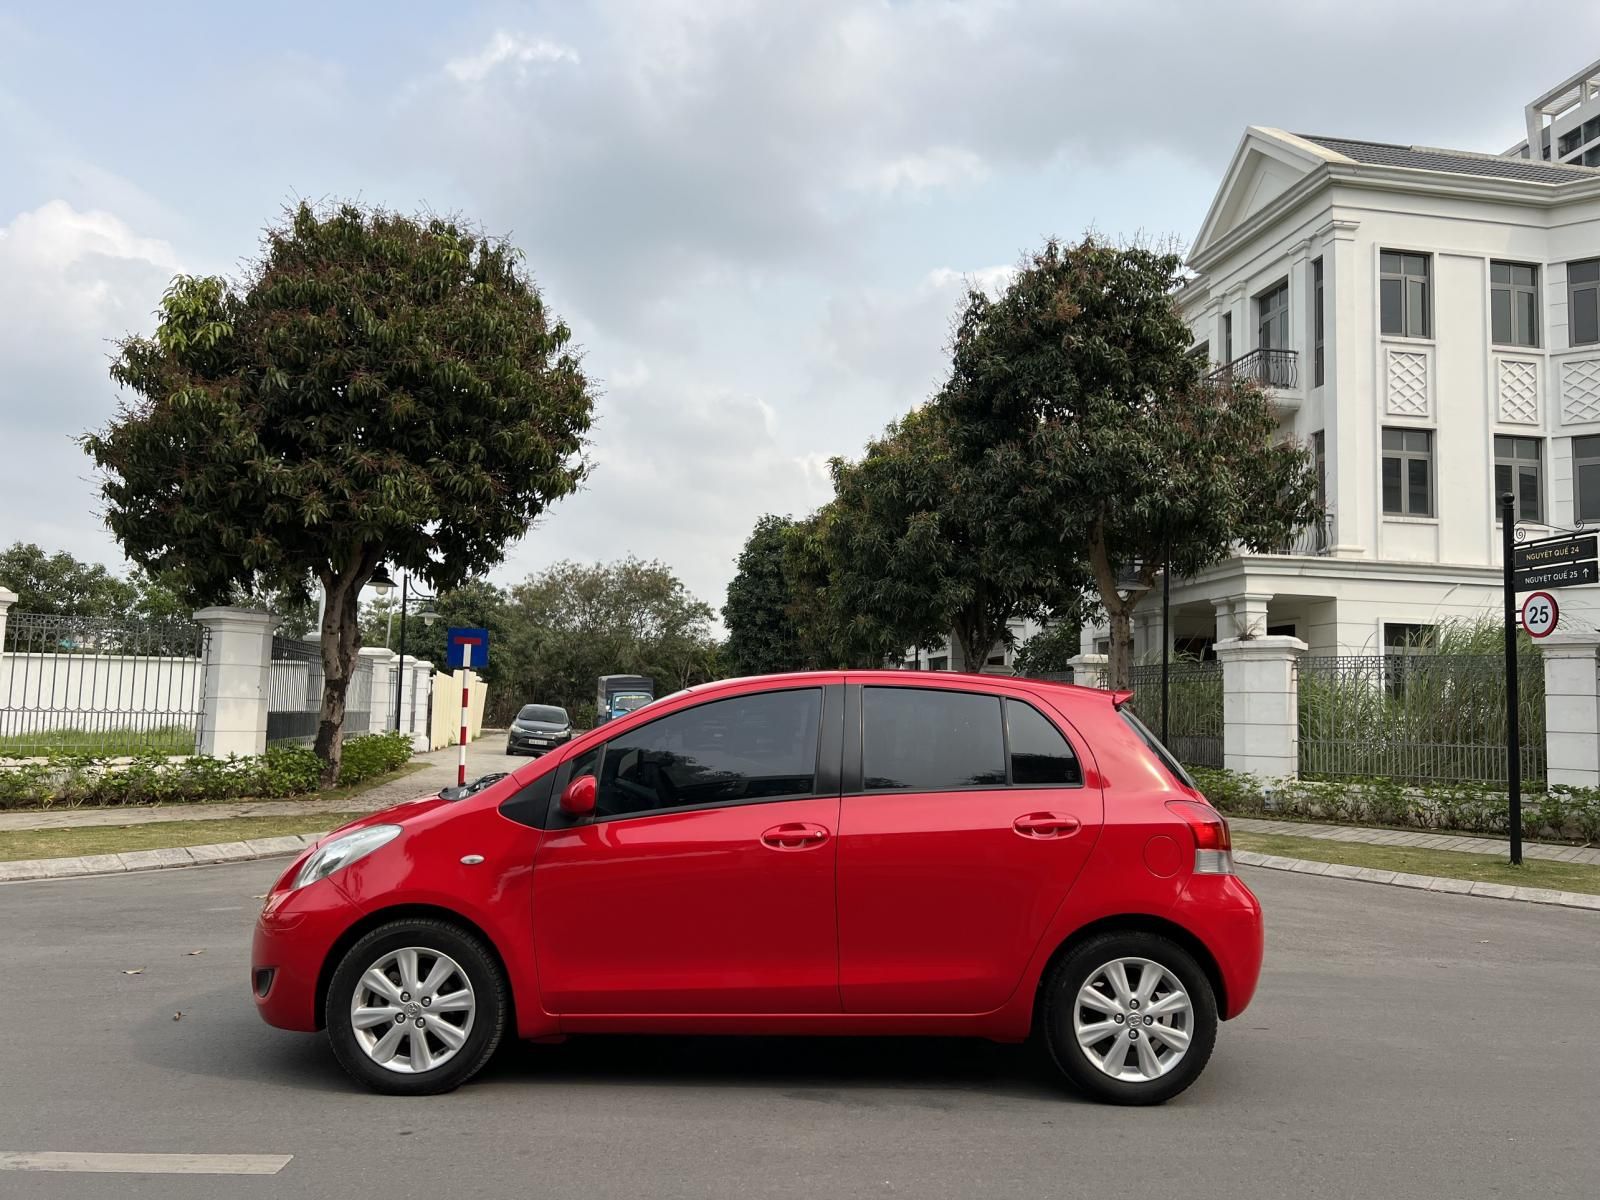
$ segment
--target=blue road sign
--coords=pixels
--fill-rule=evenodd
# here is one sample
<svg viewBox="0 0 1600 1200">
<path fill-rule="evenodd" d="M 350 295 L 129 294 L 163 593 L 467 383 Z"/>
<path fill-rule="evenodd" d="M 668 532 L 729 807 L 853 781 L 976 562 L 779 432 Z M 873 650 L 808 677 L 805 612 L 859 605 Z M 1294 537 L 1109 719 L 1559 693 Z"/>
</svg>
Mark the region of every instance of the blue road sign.
<svg viewBox="0 0 1600 1200">
<path fill-rule="evenodd" d="M 470 668 L 481 669 L 487 665 L 489 650 L 489 634 L 486 628 L 452 627 L 447 632 L 447 664 L 454 669 L 459 669 L 467 665 L 467 648 L 471 649 Z"/>
</svg>

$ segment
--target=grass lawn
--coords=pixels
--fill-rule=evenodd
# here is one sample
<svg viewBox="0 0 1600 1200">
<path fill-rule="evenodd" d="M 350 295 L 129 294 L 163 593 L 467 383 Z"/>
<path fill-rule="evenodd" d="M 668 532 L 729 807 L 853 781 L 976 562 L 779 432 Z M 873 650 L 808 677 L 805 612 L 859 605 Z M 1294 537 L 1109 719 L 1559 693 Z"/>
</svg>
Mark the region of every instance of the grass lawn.
<svg viewBox="0 0 1600 1200">
<path fill-rule="evenodd" d="M 70 728 L 0 736 L 0 757 L 39 757 L 55 754 L 80 754 L 108 757 L 129 756 L 146 750 L 171 755 L 194 754 L 196 745 L 196 730 L 180 726 L 169 726 L 151 730 L 115 729 L 96 731 Z"/>
<path fill-rule="evenodd" d="M 225 819 L 153 822 L 123 826 L 101 826 L 46 830 L 0 832 L 0 861 L 79 856 L 210 844 L 330 830 L 365 813 L 312 812 L 298 815 L 248 817 Z"/>
<path fill-rule="evenodd" d="M 1525 858 L 1522 867 L 1512 867 L 1503 855 L 1480 855 L 1463 852 L 1353 843 L 1287 835 L 1245 833 L 1235 830 L 1231 836 L 1235 849 L 1271 855 L 1432 876 L 1600 895 L 1600 867 Z"/>
</svg>

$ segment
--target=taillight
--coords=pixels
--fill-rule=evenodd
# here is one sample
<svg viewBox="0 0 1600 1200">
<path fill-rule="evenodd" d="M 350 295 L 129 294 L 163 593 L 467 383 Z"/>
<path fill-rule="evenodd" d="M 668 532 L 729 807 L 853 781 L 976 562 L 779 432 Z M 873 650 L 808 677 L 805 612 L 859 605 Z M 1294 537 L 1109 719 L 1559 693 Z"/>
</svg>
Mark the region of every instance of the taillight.
<svg viewBox="0 0 1600 1200">
<path fill-rule="evenodd" d="M 1173 800 L 1166 803 L 1170 811 L 1183 818 L 1188 825 L 1195 842 L 1194 874 L 1233 875 L 1235 871 L 1231 853 L 1231 837 L 1227 822 L 1217 810 L 1204 802 Z"/>
</svg>

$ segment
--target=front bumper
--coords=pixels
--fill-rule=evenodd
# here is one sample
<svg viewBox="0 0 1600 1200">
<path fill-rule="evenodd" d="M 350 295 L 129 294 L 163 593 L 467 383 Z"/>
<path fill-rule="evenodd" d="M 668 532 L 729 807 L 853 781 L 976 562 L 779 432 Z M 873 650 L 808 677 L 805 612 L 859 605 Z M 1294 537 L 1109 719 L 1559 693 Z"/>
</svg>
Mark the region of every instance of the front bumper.
<svg viewBox="0 0 1600 1200">
<path fill-rule="evenodd" d="M 273 891 L 257 921 L 253 937 L 250 980 L 252 996 L 261 1017 L 270 1025 L 290 1030 L 315 1031 L 321 1027 L 317 1010 L 322 968 L 335 944 L 354 918 L 353 905 L 331 879 L 325 879 L 294 891 Z M 290 870 L 298 871 L 299 859 Z"/>
<path fill-rule="evenodd" d="M 541 735 L 512 732 L 508 734 L 507 752 L 537 755 L 547 753 L 560 748 L 571 740 L 571 735 Z"/>
</svg>

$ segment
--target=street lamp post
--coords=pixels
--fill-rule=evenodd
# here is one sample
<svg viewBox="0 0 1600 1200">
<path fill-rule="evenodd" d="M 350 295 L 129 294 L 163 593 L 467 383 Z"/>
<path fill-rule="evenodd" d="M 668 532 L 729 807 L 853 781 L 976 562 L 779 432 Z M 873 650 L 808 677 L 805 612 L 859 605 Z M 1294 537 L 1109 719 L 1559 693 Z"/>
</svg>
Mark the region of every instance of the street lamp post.
<svg viewBox="0 0 1600 1200">
<path fill-rule="evenodd" d="M 426 604 L 435 603 L 436 597 L 420 593 L 412 594 L 409 589 L 410 574 L 406 572 L 402 577 L 399 609 L 400 623 L 394 726 L 397 733 L 401 728 L 401 714 L 404 692 L 404 668 L 406 649 L 406 621 L 409 604 L 414 601 Z M 369 581 L 381 597 L 393 589 L 394 584 L 384 565 L 380 563 Z M 430 610 L 424 610 L 420 615 L 426 626 L 431 626 L 439 619 L 438 614 Z"/>
</svg>

